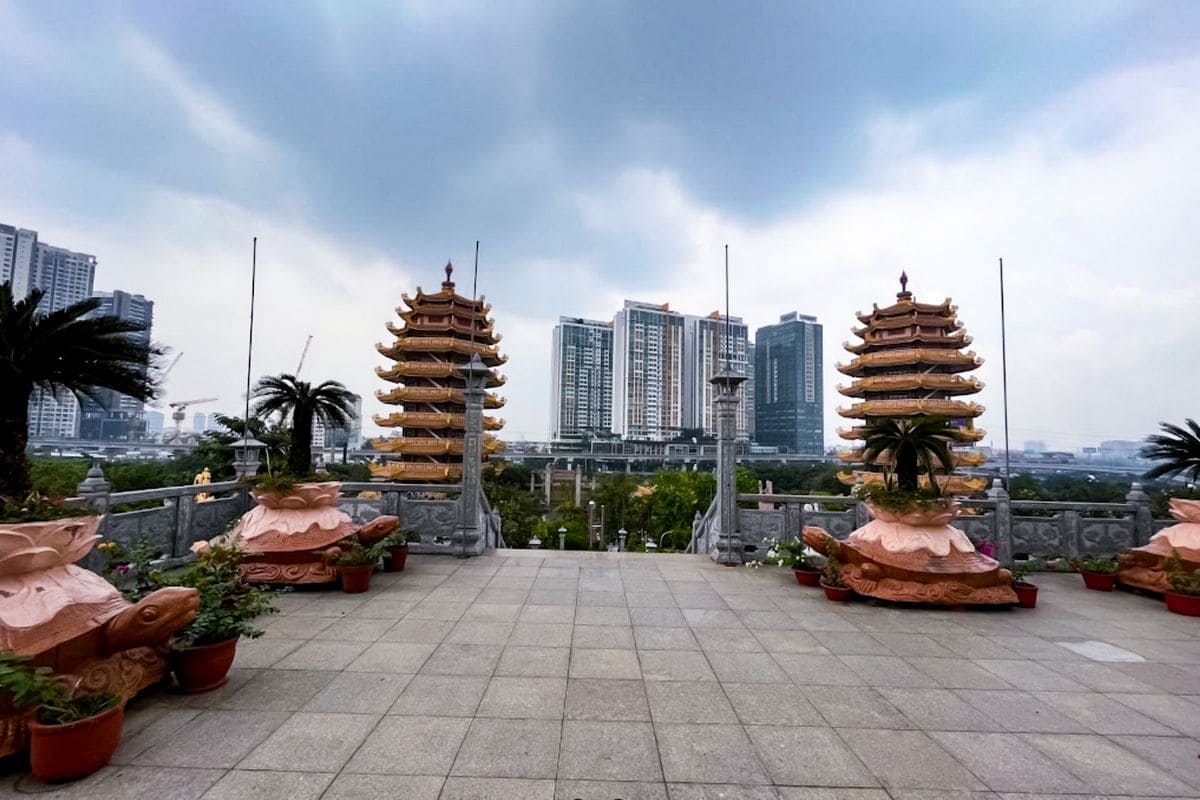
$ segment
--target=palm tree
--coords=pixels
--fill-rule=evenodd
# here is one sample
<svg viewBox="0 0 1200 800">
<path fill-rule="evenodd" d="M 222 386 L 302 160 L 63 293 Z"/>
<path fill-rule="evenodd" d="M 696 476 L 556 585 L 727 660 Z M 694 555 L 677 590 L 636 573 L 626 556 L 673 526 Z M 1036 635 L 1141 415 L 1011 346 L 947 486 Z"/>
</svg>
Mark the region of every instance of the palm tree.
<svg viewBox="0 0 1200 800">
<path fill-rule="evenodd" d="M 310 472 L 312 460 L 312 427 L 314 419 L 321 419 L 327 426 L 338 427 L 347 425 L 352 414 L 354 395 L 337 381 L 326 381 L 314 387 L 290 374 L 262 377 L 255 386 L 254 397 L 259 401 L 255 409 L 255 414 L 263 416 L 277 412 L 283 417 L 291 416 L 292 425 L 288 461 L 288 472 L 296 476 L 302 476 Z"/>
<path fill-rule="evenodd" d="M 22 300 L 15 299 L 11 282 L 0 283 L 0 496 L 19 497 L 29 492 L 31 485 L 27 456 L 29 399 L 36 387 L 47 392 L 71 392 L 77 397 L 89 397 L 101 403 L 100 390 L 109 390 L 144 401 L 158 395 L 158 379 L 149 370 L 163 350 L 145 339 L 146 325 L 110 316 L 90 316 L 101 306 L 99 298 L 89 298 L 48 314 L 37 310 L 45 293 L 37 288 Z"/>
<path fill-rule="evenodd" d="M 929 477 L 931 488 L 936 495 L 940 491 L 936 476 L 938 466 L 947 474 L 953 472 L 954 460 L 950 445 L 954 440 L 954 432 L 945 417 L 927 416 L 909 419 L 885 418 L 869 422 L 864 428 L 864 441 L 863 460 L 868 465 L 874 464 L 886 454 L 890 454 L 893 469 L 900 490 L 917 491 L 921 473 Z"/>
<path fill-rule="evenodd" d="M 1154 467 L 1143 475 L 1147 479 L 1154 479 L 1162 477 L 1172 477 L 1190 473 L 1190 478 L 1193 482 L 1200 481 L 1200 426 L 1192 419 L 1186 419 L 1186 428 L 1163 422 L 1159 424 L 1163 433 L 1147 436 L 1147 445 L 1141 452 L 1142 457 L 1163 462 Z"/>
</svg>

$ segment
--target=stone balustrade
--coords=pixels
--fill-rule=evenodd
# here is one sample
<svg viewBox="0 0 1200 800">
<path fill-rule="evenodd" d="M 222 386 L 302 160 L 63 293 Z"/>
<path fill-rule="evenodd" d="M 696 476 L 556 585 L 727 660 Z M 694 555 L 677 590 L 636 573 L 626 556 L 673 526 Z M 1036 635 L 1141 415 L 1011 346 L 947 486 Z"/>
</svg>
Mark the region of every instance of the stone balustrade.
<svg viewBox="0 0 1200 800">
<path fill-rule="evenodd" d="M 997 479 L 984 499 L 960 499 L 964 512 L 953 523 L 975 541 L 989 540 L 995 543 L 997 559 L 1007 564 L 1013 555 L 1046 558 L 1058 556 L 1070 558 L 1088 554 L 1107 555 L 1145 544 L 1155 532 L 1174 523 L 1171 519 L 1153 520 L 1147 494 L 1135 482 L 1123 503 L 1085 503 L 1012 500 Z M 785 541 L 798 539 L 804 526 L 818 526 L 840 539 L 870 520 L 866 504 L 854 498 L 826 495 L 738 494 L 739 507 L 751 503 L 773 508 L 738 508 L 739 533 L 747 561 L 761 557 L 773 540 Z M 711 553 L 716 546 L 712 522 L 716 515 L 710 511 L 693 522 L 693 538 L 687 552 Z"/>
</svg>

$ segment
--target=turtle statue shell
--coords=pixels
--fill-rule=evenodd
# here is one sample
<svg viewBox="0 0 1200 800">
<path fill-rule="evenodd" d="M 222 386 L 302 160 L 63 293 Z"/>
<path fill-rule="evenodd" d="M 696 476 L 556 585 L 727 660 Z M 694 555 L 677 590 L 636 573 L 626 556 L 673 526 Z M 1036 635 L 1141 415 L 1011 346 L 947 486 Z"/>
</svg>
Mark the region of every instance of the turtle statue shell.
<svg viewBox="0 0 1200 800">
<path fill-rule="evenodd" d="M 163 677 L 171 635 L 194 620 L 199 601 L 194 589 L 172 587 L 156 591 L 133 605 L 102 577 L 73 564 L 93 549 L 102 517 L 95 516 L 14 525 L 0 524 L 0 650 L 33 657 L 33 664 L 48 666 L 70 683 L 88 692 L 108 691 L 127 698 Z M 21 716 L 0 710 L 0 756 L 24 747 L 24 728 Z"/>
</svg>

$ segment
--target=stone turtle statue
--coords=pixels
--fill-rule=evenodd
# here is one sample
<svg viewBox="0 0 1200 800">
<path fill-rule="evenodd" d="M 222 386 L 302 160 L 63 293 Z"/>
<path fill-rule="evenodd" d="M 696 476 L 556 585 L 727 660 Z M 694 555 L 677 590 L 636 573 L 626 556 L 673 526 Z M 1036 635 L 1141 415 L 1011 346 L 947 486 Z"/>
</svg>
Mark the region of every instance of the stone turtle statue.
<svg viewBox="0 0 1200 800">
<path fill-rule="evenodd" d="M 89 693 L 108 691 L 126 698 L 161 679 L 166 670 L 171 636 L 194 620 L 199 602 L 195 589 L 174 587 L 157 590 L 133 605 L 103 578 L 74 564 L 90 551 L 99 538 L 97 531 L 102 518 L 97 516 L 0 526 L 0 650 L 30 656 L 34 665 L 47 666 L 78 690 Z M 5 704 L 0 705 L 0 756 L 25 748 L 24 718 Z"/>
<path fill-rule="evenodd" d="M 1117 581 L 1123 584 L 1155 592 L 1165 592 L 1169 586 L 1163 563 L 1171 557 L 1173 551 L 1179 553 L 1184 571 L 1194 571 L 1200 568 L 1200 501 L 1172 498 L 1169 502 L 1170 513 L 1177 520 L 1177 524 L 1159 531 L 1144 546 L 1124 551 L 1120 556 L 1120 565 L 1117 572 Z"/>
<path fill-rule="evenodd" d="M 321 557 L 321 553 L 352 534 L 357 534 L 362 542 L 370 544 L 384 538 L 400 525 L 396 516 L 379 516 L 362 526 L 356 525 L 350 516 L 337 508 L 341 484 L 337 482 L 298 483 L 286 491 L 251 491 L 257 505 L 243 516 L 228 533 L 217 539 L 240 547 L 247 554 L 241 565 L 244 578 L 249 582 L 301 584 L 335 582 L 338 578 L 336 569 Z"/>
</svg>

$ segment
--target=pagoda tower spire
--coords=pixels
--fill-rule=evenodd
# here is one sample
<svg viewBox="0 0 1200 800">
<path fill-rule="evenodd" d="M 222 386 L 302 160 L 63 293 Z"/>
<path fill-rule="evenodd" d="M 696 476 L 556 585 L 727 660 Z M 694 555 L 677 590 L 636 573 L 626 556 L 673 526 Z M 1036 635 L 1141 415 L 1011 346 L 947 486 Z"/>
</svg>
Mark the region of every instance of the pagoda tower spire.
<svg viewBox="0 0 1200 800">
<path fill-rule="evenodd" d="M 403 324 L 386 326 L 393 339 L 390 345 L 376 344 L 376 351 L 393 362 L 391 367 L 375 369 L 378 376 L 396 386 L 376 393 L 377 399 L 400 410 L 373 418 L 378 426 L 400 429 L 401 435 L 375 439 L 375 450 L 388 454 L 385 464 L 372 465 L 373 476 L 402 481 L 449 481 L 462 479 L 467 417 L 467 379 L 462 368 L 471 361 L 473 369 L 486 371 L 477 378 L 485 389 L 503 385 L 506 379 L 495 370 L 508 359 L 499 352 L 500 335 L 494 332 L 494 320 L 487 316 L 491 309 L 482 296 L 477 299 L 463 297 L 455 291 L 452 262 L 444 266 L 445 278 L 438 292 L 427 295 L 419 286 L 415 298 L 402 294 L 403 306 L 395 309 Z M 504 421 L 486 414 L 483 418 L 482 460 L 504 448 L 493 432 L 501 429 Z M 506 401 L 492 392 L 484 392 L 483 408 L 500 409 Z"/>
<path fill-rule="evenodd" d="M 974 427 L 974 420 L 985 410 L 981 405 L 961 398 L 980 392 L 983 385 L 978 379 L 964 374 L 981 366 L 983 360 L 966 348 L 972 340 L 957 317 L 957 309 L 948 298 L 936 304 L 918 302 L 908 288 L 908 275 L 902 270 L 896 303 L 881 309 L 876 303 L 870 313 L 856 314 L 863 327 L 851 329 L 860 342 L 843 344 L 845 349 L 855 356 L 849 363 L 836 365 L 840 372 L 855 379 L 848 385 L 838 386 L 838 392 L 857 401 L 837 411 L 844 418 L 864 421 L 864 425 L 837 431 L 844 440 L 861 441 L 865 425 L 877 419 L 940 416 L 950 420 L 954 439 L 963 447 L 981 440 L 986 432 Z M 938 479 L 944 490 L 953 493 L 970 493 L 986 488 L 986 479 L 955 476 Z M 845 484 L 882 480 L 878 470 L 856 470 L 838 475 Z M 975 466 L 985 461 L 983 454 L 959 448 L 955 452 L 955 466 Z M 843 463 L 862 464 L 862 449 L 858 448 L 838 454 Z"/>
</svg>

